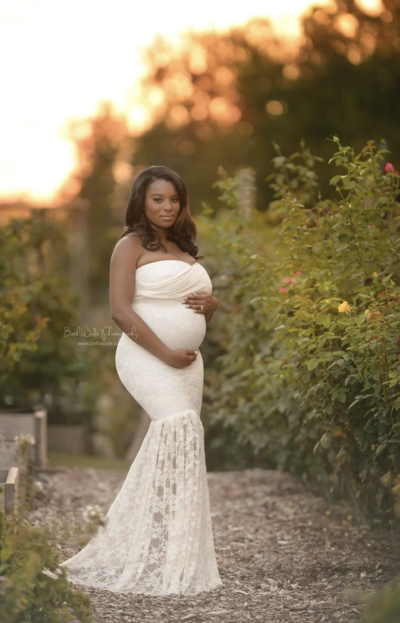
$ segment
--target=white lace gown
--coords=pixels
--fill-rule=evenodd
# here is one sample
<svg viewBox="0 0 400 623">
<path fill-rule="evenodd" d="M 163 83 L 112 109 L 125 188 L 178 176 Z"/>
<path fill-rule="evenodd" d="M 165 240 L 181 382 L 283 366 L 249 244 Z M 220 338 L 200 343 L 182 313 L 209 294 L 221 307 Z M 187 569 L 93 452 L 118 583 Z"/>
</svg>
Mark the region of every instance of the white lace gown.
<svg viewBox="0 0 400 623">
<path fill-rule="evenodd" d="M 72 582 L 117 592 L 156 595 L 184 594 L 191 595 L 223 586 L 219 573 L 215 555 L 204 449 L 204 431 L 200 416 L 202 402 L 204 369 L 201 354 L 187 367 L 180 369 L 169 366 L 130 339 L 123 333 L 118 344 L 115 357 L 117 371 L 121 381 L 130 393 L 150 416 L 151 421 L 147 434 L 120 490 L 106 515 L 106 523 L 80 552 L 63 563 Z M 195 349 L 202 343 L 206 330 L 206 319 L 181 303 L 187 294 L 200 290 L 212 292 L 212 284 L 207 272 L 199 263 L 190 265 L 180 260 L 160 260 L 136 269 L 135 291 L 132 307 L 170 349 L 186 348 Z"/>
</svg>

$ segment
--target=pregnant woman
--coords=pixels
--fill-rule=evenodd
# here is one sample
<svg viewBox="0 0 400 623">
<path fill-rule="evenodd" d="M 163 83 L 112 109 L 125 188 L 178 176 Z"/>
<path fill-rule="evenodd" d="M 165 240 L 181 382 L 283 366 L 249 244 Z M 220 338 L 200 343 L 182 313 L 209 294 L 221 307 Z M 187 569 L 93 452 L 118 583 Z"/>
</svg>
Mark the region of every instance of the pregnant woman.
<svg viewBox="0 0 400 623">
<path fill-rule="evenodd" d="M 116 350 L 116 367 L 121 382 L 152 419 L 148 432 L 120 490 L 106 515 L 106 523 L 80 552 L 62 564 L 67 567 L 69 579 L 73 582 L 117 592 L 162 595 L 178 594 L 191 595 L 223 586 L 219 574 L 215 556 L 204 450 L 204 431 L 200 417 L 203 388 L 203 362 L 199 348 L 205 336 L 206 324 L 212 317 L 219 303 L 212 295 L 212 285 L 207 272 L 198 262 L 198 249 L 194 243 L 196 228 L 190 215 L 186 185 L 174 170 L 163 166 L 151 166 L 142 171 L 133 183 L 125 218 L 126 228 L 113 251 L 110 268 L 110 301 L 112 317 L 123 332 Z"/>
</svg>

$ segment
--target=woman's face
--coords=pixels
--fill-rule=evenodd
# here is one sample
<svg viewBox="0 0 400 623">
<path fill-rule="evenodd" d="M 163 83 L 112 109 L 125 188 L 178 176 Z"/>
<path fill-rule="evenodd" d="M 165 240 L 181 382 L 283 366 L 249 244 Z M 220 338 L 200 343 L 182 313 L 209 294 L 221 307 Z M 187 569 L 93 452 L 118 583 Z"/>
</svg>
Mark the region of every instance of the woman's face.
<svg viewBox="0 0 400 623">
<path fill-rule="evenodd" d="M 158 228 L 167 229 L 174 224 L 179 214 L 180 206 L 179 197 L 175 187 L 172 182 L 163 179 L 159 179 L 149 184 L 146 190 L 145 203 L 145 214 L 148 220 L 154 227 Z"/>
</svg>

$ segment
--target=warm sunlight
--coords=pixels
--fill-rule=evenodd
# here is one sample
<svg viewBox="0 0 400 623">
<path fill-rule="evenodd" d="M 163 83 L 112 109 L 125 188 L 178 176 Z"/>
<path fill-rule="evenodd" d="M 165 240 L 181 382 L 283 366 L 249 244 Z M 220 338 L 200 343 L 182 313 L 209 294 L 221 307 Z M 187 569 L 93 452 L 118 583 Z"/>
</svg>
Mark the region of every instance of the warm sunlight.
<svg viewBox="0 0 400 623">
<path fill-rule="evenodd" d="M 132 127 L 139 129 L 146 119 L 144 103 L 136 100 L 135 83 L 143 70 L 139 50 L 148 45 L 159 32 L 173 43 L 179 43 L 179 34 L 189 28 L 193 30 L 213 29 L 220 30 L 244 23 L 254 16 L 271 17 L 281 33 L 298 34 L 298 18 L 309 6 L 309 0 L 282 0 L 278 3 L 266 3 L 262 0 L 249 0 L 245 3 L 232 3 L 227 10 L 223 5 L 207 0 L 198 5 L 191 3 L 183 5 L 179 1 L 134 4 L 125 0 L 102 2 L 74 0 L 62 5 L 48 0 L 3 1 L 0 8 L 0 55 L 8 61 L 2 63 L 1 72 L 2 94 L 0 124 L 2 147 L 0 158 L 0 192 L 3 199 L 21 197 L 48 202 L 74 166 L 74 152 L 63 131 L 66 119 L 85 117 L 95 112 L 99 101 L 110 99 L 118 110 L 128 112 Z M 371 12 L 378 4 L 377 0 L 364 0 Z M 326 5 L 326 0 L 317 3 Z"/>
</svg>

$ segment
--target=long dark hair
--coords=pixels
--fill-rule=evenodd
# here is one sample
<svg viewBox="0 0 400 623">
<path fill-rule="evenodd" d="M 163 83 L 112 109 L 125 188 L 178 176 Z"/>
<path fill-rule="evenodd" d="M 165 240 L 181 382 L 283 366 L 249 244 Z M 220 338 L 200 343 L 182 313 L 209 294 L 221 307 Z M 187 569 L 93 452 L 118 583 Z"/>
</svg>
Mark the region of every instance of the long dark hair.
<svg viewBox="0 0 400 623">
<path fill-rule="evenodd" d="M 198 256 L 198 248 L 194 243 L 197 232 L 196 226 L 190 214 L 187 187 L 177 172 L 169 167 L 153 165 L 141 171 L 134 181 L 132 187 L 128 201 L 125 217 L 125 231 L 121 234 L 120 239 L 130 233 L 135 232 L 139 235 L 144 248 L 151 251 L 155 251 L 161 248 L 167 251 L 161 241 L 157 231 L 148 220 L 145 214 L 145 199 L 147 186 L 158 179 L 162 179 L 172 182 L 179 197 L 180 209 L 176 222 L 169 228 L 166 239 L 175 242 L 180 249 L 188 253 L 197 260 L 204 256 Z"/>
</svg>

